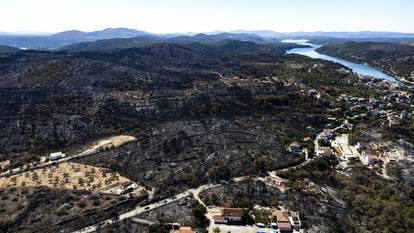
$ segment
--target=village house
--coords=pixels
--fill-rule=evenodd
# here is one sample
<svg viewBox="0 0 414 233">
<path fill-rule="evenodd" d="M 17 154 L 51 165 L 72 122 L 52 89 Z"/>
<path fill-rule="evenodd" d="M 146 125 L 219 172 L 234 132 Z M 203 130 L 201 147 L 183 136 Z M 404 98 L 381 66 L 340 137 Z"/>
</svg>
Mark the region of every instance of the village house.
<svg viewBox="0 0 414 233">
<path fill-rule="evenodd" d="M 191 227 L 186 227 L 184 226 L 179 228 L 179 233 L 195 233 L 197 232 L 193 231 Z"/>
<path fill-rule="evenodd" d="M 291 224 L 295 229 L 299 229 L 301 227 L 301 223 L 300 219 L 299 214 L 298 212 L 290 211 L 289 214 L 289 219 L 291 223 Z"/>
<path fill-rule="evenodd" d="M 299 143 L 300 142 L 295 141 L 293 142 L 289 145 L 288 151 L 295 154 L 303 154 L 304 152 L 304 150 Z"/>
<path fill-rule="evenodd" d="M 331 141 L 329 140 L 333 139 L 334 134 L 333 133 L 333 129 L 324 129 L 322 133 L 320 134 L 320 138 L 325 141 Z"/>
<path fill-rule="evenodd" d="M 276 218 L 277 221 L 277 225 L 281 233 L 289 232 L 290 233 L 292 230 L 292 225 L 289 219 L 288 211 L 273 211 L 272 214 L 272 216 Z"/>
<path fill-rule="evenodd" d="M 221 214 L 221 215 L 227 223 L 240 223 L 243 213 L 243 209 L 241 208 L 223 208 Z M 217 217 L 216 218 L 220 221 L 222 221 L 221 218 Z"/>
<path fill-rule="evenodd" d="M 294 190 L 299 190 L 307 192 L 311 191 L 315 184 L 308 179 L 303 179 L 305 180 L 299 180 L 294 182 L 292 186 Z"/>
<path fill-rule="evenodd" d="M 130 181 L 129 181 L 127 182 L 126 182 L 122 184 L 121 185 L 119 189 L 118 191 L 117 189 L 118 194 L 126 194 L 131 192 L 134 191 L 135 187 L 135 186 L 134 182 Z"/>
<path fill-rule="evenodd" d="M 358 157 L 359 155 L 358 150 L 357 152 L 357 147 L 349 145 L 348 135 L 346 134 L 344 134 L 338 137 L 333 141 L 331 143 L 332 148 L 334 149 L 338 157 L 342 160 L 347 160 L 350 158 L 354 157 Z"/>
<path fill-rule="evenodd" d="M 361 162 L 365 165 L 373 165 L 378 163 L 382 161 L 381 160 L 376 152 L 372 150 L 366 150 L 361 152 L 360 157 Z"/>
<path fill-rule="evenodd" d="M 227 224 L 227 221 L 224 216 L 220 215 L 214 215 L 213 218 L 214 223 L 217 224 Z"/>
</svg>

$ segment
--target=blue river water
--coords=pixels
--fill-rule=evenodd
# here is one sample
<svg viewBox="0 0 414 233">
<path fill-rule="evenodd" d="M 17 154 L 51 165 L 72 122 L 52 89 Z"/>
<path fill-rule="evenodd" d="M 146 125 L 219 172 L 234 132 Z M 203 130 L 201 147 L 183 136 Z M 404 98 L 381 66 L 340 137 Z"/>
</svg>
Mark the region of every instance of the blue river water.
<svg viewBox="0 0 414 233">
<path fill-rule="evenodd" d="M 376 78 L 387 80 L 393 82 L 402 83 L 395 78 L 379 70 L 371 67 L 367 65 L 354 63 L 346 60 L 326 55 L 318 53 L 316 50 L 322 46 L 316 44 L 308 43 L 307 40 L 284 40 L 281 42 L 290 43 L 295 43 L 301 45 L 306 45 L 311 47 L 303 48 L 297 48 L 291 49 L 286 52 L 288 54 L 298 54 L 310 57 L 312 58 L 325 60 L 334 62 L 339 63 L 349 68 L 354 72 L 361 75 L 366 76 L 370 76 Z"/>
</svg>

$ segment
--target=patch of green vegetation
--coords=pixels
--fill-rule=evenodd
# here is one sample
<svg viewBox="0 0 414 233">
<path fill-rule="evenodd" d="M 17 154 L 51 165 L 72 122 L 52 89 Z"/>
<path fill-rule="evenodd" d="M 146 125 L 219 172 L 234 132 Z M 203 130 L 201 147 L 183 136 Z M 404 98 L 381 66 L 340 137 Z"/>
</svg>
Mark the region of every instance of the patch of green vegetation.
<svg viewBox="0 0 414 233">
<path fill-rule="evenodd" d="M 271 214 L 268 211 L 256 210 L 254 212 L 253 210 L 254 219 L 256 223 L 262 223 L 267 225 L 270 224 L 269 214 Z"/>
<path fill-rule="evenodd" d="M 33 154 L 27 154 L 13 159 L 12 159 L 9 166 L 11 169 L 23 166 L 30 163 L 35 162 L 39 162 L 41 157 Z"/>
<path fill-rule="evenodd" d="M 206 217 L 205 214 L 207 213 L 207 209 L 201 204 L 199 203 L 194 207 L 193 207 L 192 211 L 193 215 L 195 218 L 196 222 L 196 226 L 199 227 L 203 227 L 207 225 L 209 221 Z"/>
<path fill-rule="evenodd" d="M 253 225 L 255 222 L 255 220 L 251 214 L 250 210 L 246 209 L 243 209 L 243 213 L 241 219 L 241 224 L 248 225 Z"/>
<path fill-rule="evenodd" d="M 399 190 L 394 184 L 382 179 L 374 172 L 365 167 L 354 167 L 350 176 L 341 175 L 334 170 L 335 161 L 324 158 L 316 158 L 313 161 L 301 168 L 279 173 L 279 175 L 292 181 L 305 178 L 308 178 L 320 185 L 326 185 L 335 188 L 339 197 L 345 201 L 347 208 L 351 217 L 351 224 L 356 232 L 383 233 L 383 232 L 392 233 L 414 232 L 414 193 L 413 189 L 407 190 Z"/>
<path fill-rule="evenodd" d="M 399 125 L 393 126 L 385 129 L 385 136 L 386 137 L 391 140 L 402 139 L 407 141 L 411 143 L 414 143 L 414 120 L 412 119 L 410 120 L 401 121 Z"/>
<path fill-rule="evenodd" d="M 322 157 L 317 157 L 310 162 L 305 166 L 278 173 L 280 177 L 288 179 L 293 182 L 299 180 L 306 178 L 310 179 L 316 183 L 331 185 L 336 187 L 338 184 L 338 180 L 337 175 L 333 168 L 338 162 L 334 159 Z"/>
<path fill-rule="evenodd" d="M 167 224 L 157 224 L 149 226 L 149 232 L 152 233 L 168 233 L 170 232 L 172 228 L 171 225 Z"/>
<path fill-rule="evenodd" d="M 350 177 L 340 176 L 340 181 L 343 188 L 338 192 L 340 197 L 345 201 L 350 211 L 352 222 L 357 232 L 365 232 L 380 233 L 384 232 L 391 233 L 399 233 L 414 232 L 414 200 L 412 194 L 412 189 L 406 191 L 396 189 L 380 178 L 373 172 L 365 168 L 357 168 Z"/>
</svg>

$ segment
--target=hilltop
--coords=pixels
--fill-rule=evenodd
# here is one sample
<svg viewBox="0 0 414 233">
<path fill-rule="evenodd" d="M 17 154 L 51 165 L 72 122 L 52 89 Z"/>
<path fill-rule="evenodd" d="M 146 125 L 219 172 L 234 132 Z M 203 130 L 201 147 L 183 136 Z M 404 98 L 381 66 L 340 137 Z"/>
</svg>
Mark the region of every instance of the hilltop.
<svg viewBox="0 0 414 233">
<path fill-rule="evenodd" d="M 0 45 L 0 54 L 3 53 L 11 53 L 18 52 L 20 49 L 14 47 L 8 46 L 6 46 Z"/>
</svg>

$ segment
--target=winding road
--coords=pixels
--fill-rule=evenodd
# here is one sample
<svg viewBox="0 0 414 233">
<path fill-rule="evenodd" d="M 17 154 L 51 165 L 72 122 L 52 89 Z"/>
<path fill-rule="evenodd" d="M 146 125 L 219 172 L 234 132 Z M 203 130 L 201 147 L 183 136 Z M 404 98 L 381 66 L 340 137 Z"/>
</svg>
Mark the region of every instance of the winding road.
<svg viewBox="0 0 414 233">
<path fill-rule="evenodd" d="M 115 224 L 115 223 L 134 217 L 138 215 L 155 209 L 169 204 L 183 198 L 191 196 L 192 193 L 197 201 L 198 200 L 201 204 L 205 205 L 198 196 L 199 193 L 208 189 L 221 186 L 220 184 L 206 184 L 208 185 L 203 185 L 196 188 L 187 190 L 174 196 L 145 206 L 141 206 L 134 209 L 128 212 L 121 214 L 116 218 L 109 219 L 102 221 L 98 223 L 73 232 L 74 233 L 86 233 L 95 232 L 99 228 Z"/>
</svg>

